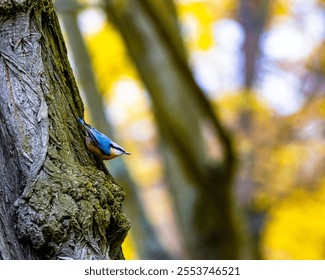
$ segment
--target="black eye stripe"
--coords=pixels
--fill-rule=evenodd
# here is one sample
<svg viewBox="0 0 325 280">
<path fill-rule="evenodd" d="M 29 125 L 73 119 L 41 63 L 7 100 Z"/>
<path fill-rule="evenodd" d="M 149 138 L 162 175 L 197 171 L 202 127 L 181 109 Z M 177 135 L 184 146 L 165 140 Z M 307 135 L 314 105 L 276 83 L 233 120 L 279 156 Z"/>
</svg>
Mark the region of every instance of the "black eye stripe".
<svg viewBox="0 0 325 280">
<path fill-rule="evenodd" d="M 112 144 L 110 146 L 113 148 L 125 153 L 125 151 L 123 149 Z"/>
</svg>

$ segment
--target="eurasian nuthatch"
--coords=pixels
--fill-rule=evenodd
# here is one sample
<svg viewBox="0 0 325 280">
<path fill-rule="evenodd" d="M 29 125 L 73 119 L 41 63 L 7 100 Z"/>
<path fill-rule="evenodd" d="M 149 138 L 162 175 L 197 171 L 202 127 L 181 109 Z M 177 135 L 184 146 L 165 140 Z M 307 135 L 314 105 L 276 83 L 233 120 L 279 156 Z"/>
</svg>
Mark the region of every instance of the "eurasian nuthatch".
<svg viewBox="0 0 325 280">
<path fill-rule="evenodd" d="M 114 158 L 124 154 L 130 155 L 130 153 L 126 152 L 123 148 L 114 142 L 108 137 L 91 126 L 84 121 L 83 119 L 79 118 L 79 121 L 85 129 L 86 131 L 86 144 L 88 149 L 100 159 L 105 160 L 109 160 L 114 159 Z"/>
</svg>

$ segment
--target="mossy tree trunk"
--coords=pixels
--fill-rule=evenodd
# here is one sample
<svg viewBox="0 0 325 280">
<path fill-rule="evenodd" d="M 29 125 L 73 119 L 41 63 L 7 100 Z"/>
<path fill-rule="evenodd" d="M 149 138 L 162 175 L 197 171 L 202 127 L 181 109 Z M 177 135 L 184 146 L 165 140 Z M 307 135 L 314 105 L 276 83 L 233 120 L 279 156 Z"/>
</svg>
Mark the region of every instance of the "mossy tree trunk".
<svg viewBox="0 0 325 280">
<path fill-rule="evenodd" d="M 51 0 L 21 1 L 0 1 L 0 228 L 0 259 L 123 259 L 121 245 L 129 228 L 129 223 L 121 209 L 125 193 L 109 174 L 104 165 L 86 150 L 83 132 L 75 119 L 83 115 L 83 107 L 69 63 L 57 18 Z"/>
<path fill-rule="evenodd" d="M 61 17 L 60 19 L 67 36 L 68 43 L 71 49 L 71 54 L 75 63 L 76 76 L 80 86 L 84 91 L 90 111 L 90 116 L 95 127 L 105 134 L 109 135 L 112 139 L 116 139 L 113 125 L 107 119 L 105 115 L 105 103 L 97 86 L 93 70 L 91 60 L 85 42 L 79 29 L 77 19 L 79 10 L 84 7 L 75 0 L 56 0 L 54 3 L 57 11 Z M 139 192 L 139 188 L 129 172 L 125 163 L 122 157 L 109 162 L 110 171 L 118 182 L 121 183 L 126 193 L 125 205 L 125 210 L 132 224 L 132 234 L 137 252 L 140 259 L 170 259 L 171 257 L 163 247 L 159 240 L 155 231 L 147 216 Z"/>
</svg>

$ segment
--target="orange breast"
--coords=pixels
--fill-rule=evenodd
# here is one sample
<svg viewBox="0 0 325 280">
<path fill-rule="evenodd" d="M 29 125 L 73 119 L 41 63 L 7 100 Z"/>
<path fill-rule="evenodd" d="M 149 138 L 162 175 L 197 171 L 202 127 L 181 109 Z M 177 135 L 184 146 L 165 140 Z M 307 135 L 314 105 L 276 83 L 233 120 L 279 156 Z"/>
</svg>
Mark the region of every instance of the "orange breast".
<svg viewBox="0 0 325 280">
<path fill-rule="evenodd" d="M 87 137 L 86 142 L 87 148 L 96 156 L 101 159 L 106 160 L 108 160 L 112 158 L 110 155 L 107 155 L 103 153 L 102 152 L 97 146 L 98 145 L 95 145 L 93 141 L 92 141 L 88 138 Z"/>
</svg>

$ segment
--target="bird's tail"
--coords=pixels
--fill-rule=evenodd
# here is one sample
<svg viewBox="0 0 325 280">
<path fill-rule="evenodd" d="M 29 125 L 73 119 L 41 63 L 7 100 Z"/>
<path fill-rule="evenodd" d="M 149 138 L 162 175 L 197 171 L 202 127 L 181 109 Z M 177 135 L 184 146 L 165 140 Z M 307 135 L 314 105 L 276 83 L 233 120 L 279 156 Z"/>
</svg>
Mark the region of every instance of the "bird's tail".
<svg viewBox="0 0 325 280">
<path fill-rule="evenodd" d="M 77 120 L 78 120 L 80 124 L 85 125 L 85 123 L 83 119 L 81 118 L 77 118 Z"/>
<path fill-rule="evenodd" d="M 81 118 L 78 118 L 79 123 L 84 127 L 88 136 L 92 136 L 91 133 L 91 129 L 92 127 L 88 124 Z"/>
</svg>

